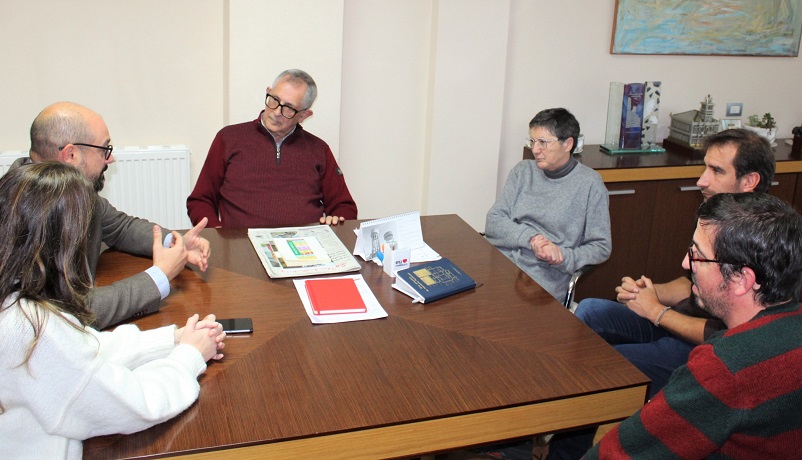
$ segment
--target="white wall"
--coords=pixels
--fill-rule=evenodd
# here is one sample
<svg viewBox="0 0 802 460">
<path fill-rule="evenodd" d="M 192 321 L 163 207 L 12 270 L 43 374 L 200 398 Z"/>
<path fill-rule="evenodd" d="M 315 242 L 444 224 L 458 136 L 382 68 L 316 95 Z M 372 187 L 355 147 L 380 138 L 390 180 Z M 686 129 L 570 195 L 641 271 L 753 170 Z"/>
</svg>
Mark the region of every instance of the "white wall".
<svg viewBox="0 0 802 460">
<path fill-rule="evenodd" d="M 28 132 L 32 121 L 42 108 L 56 101 L 69 100 L 84 104 L 101 114 L 109 126 L 113 145 L 187 144 L 193 153 L 193 167 L 199 169 L 214 134 L 224 124 L 223 45 L 224 15 L 223 2 L 183 0 L 135 0 L 127 2 L 110 2 L 102 0 L 64 1 L 26 0 L 1 0 L 0 5 L 0 138 L 0 150 L 27 150 L 29 146 Z"/>
<path fill-rule="evenodd" d="M 437 2 L 433 67 L 430 71 L 430 124 L 428 128 L 429 145 L 424 172 L 426 178 L 422 210 L 424 214 L 457 213 L 475 228 L 483 230 L 487 211 L 495 201 L 495 185 L 492 178 L 497 172 L 505 73 L 509 1 L 493 0 L 442 0 Z"/>
<path fill-rule="evenodd" d="M 304 122 L 304 127 L 330 144 L 336 158 L 339 150 L 340 119 L 337 115 L 340 107 L 342 64 L 343 0 L 296 0 L 292 1 L 270 0 L 230 0 L 228 35 L 230 39 L 227 51 L 229 57 L 227 99 L 230 103 L 230 115 L 227 124 L 239 123 L 256 119 L 260 111 L 264 109 L 265 90 L 280 72 L 289 68 L 299 68 L 305 70 L 314 78 L 318 88 L 318 97 L 312 108 L 314 115 Z"/>
<path fill-rule="evenodd" d="M 345 6 L 344 48 L 349 51 L 343 55 L 342 101 L 339 113 L 342 123 L 339 164 L 345 173 L 349 188 L 357 201 L 360 217 L 371 218 L 420 209 L 424 194 L 424 153 L 427 148 L 426 136 L 428 124 L 429 76 L 432 28 L 432 9 L 430 0 L 391 0 L 380 2 L 372 0 L 347 0 Z"/>
<path fill-rule="evenodd" d="M 589 144 L 603 141 L 609 81 L 663 80 L 660 134 L 667 134 L 668 113 L 694 109 L 708 92 L 717 103 L 717 117 L 722 117 L 726 102 L 743 102 L 745 115 L 771 111 L 779 123 L 778 137 L 789 137 L 791 128 L 802 123 L 802 94 L 797 88 L 802 68 L 801 58 L 610 55 L 609 50 L 615 0 L 538 2 L 527 0 L 336 0 L 332 1 L 228 0 L 133 0 L 128 2 L 21 0 L 3 0 L 0 4 L 0 143 L 0 150 L 27 150 L 29 124 L 42 107 L 59 100 L 75 100 L 104 115 L 116 145 L 189 144 L 195 180 L 213 135 L 224 125 L 254 119 L 262 106 L 263 92 L 278 71 L 291 67 L 308 69 L 320 86 L 320 95 L 306 128 L 329 141 L 340 162 L 363 217 L 370 218 L 415 209 L 428 213 L 456 212 L 481 231 L 486 210 L 519 156 L 530 118 L 546 107 L 564 106 L 577 115 Z"/>
<path fill-rule="evenodd" d="M 495 198 L 504 85 L 509 2 L 496 0 L 387 1 L 351 0 L 346 2 L 343 78 L 343 99 L 341 115 L 343 129 L 341 163 L 363 217 L 376 217 L 418 209 L 424 214 L 457 213 L 477 228 L 483 228 L 485 215 Z"/>
</svg>

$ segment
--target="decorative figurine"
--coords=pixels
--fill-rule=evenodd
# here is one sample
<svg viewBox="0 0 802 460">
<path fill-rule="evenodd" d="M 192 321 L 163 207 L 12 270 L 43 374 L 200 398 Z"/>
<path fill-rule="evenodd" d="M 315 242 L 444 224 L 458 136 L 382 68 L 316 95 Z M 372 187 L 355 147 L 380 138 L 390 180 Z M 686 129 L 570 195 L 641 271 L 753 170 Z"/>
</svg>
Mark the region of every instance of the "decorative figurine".
<svg viewBox="0 0 802 460">
<path fill-rule="evenodd" d="M 669 139 L 675 143 L 692 147 L 698 147 L 702 138 L 707 135 L 716 133 L 720 131 L 720 122 L 713 117 L 715 104 L 710 95 L 708 95 L 700 104 L 700 110 L 693 110 L 676 114 L 671 114 L 671 119 Z"/>
</svg>

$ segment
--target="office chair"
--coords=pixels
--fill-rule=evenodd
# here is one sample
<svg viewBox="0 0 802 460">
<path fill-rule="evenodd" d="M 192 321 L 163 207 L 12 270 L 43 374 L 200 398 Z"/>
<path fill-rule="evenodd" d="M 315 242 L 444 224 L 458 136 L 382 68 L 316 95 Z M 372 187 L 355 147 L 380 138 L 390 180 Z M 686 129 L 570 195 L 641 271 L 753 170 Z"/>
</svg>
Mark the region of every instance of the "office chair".
<svg viewBox="0 0 802 460">
<path fill-rule="evenodd" d="M 577 285 L 581 277 L 592 269 L 595 265 L 586 265 L 581 267 L 574 272 L 570 278 L 565 298 L 563 303 L 566 308 L 571 309 L 571 305 L 573 301 L 575 294 Z M 482 237 L 486 237 L 485 233 L 479 232 Z"/>
<path fill-rule="evenodd" d="M 574 272 L 569 281 L 566 296 L 564 302 L 564 306 L 570 310 L 572 305 L 578 283 L 581 277 L 592 269 L 594 265 L 585 265 Z"/>
</svg>

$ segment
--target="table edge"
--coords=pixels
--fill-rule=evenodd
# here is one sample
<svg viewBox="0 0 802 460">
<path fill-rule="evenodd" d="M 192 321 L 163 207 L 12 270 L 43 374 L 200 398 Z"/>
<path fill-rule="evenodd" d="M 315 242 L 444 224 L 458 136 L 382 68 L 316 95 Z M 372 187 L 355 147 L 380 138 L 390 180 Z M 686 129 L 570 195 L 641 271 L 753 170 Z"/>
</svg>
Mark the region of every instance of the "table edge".
<svg viewBox="0 0 802 460">
<path fill-rule="evenodd" d="M 337 451 L 337 457 L 357 459 L 362 458 L 369 459 L 414 456 L 532 435 L 557 431 L 565 428 L 607 423 L 625 419 L 641 408 L 645 402 L 648 384 L 639 385 L 575 397 L 462 415 L 347 432 L 250 446 L 226 448 L 201 453 L 177 454 L 183 458 L 197 460 L 225 459 L 298 458 L 322 458 Z"/>
</svg>

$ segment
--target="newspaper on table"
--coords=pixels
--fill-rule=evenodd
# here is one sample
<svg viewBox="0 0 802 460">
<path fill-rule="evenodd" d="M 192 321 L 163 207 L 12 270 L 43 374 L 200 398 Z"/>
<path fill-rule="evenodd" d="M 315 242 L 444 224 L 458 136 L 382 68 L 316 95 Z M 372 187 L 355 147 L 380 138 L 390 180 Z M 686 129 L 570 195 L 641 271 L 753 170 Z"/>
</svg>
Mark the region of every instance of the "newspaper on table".
<svg viewBox="0 0 802 460">
<path fill-rule="evenodd" d="M 271 278 L 283 278 L 359 271 L 361 266 L 330 227 L 326 225 L 303 227 L 291 227 L 267 229 L 261 228 L 248 229 L 248 236 L 260 260 Z M 315 238 L 330 259 L 330 262 L 318 264 L 291 267 L 284 264 L 274 240 L 289 238 Z"/>
</svg>

